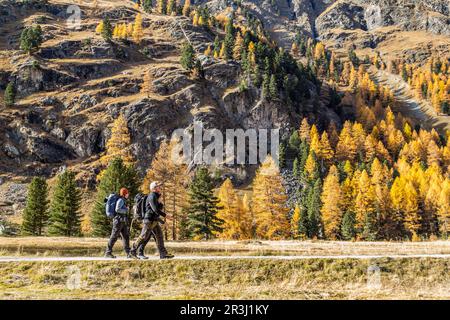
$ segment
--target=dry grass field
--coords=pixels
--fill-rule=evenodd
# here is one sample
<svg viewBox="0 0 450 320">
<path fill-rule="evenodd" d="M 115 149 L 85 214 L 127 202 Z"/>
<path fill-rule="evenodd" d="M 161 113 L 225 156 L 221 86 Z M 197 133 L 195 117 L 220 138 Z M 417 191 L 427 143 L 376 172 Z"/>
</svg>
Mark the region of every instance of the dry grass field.
<svg viewBox="0 0 450 320">
<path fill-rule="evenodd" d="M 145 261 L 122 260 L 77 261 L 76 257 L 94 257 L 102 255 L 106 239 L 70 238 L 0 238 L 0 299 L 450 299 L 450 258 L 432 256 L 450 253 L 450 241 L 396 243 L 382 242 L 273 241 L 247 241 L 167 242 L 168 249 L 183 259 L 168 260 L 153 259 Z M 63 257 L 75 257 L 73 261 L 58 261 L 54 258 Z M 155 251 L 154 243 L 150 243 L 147 254 L 152 255 Z M 115 251 L 123 257 L 119 242 Z M 18 261 L 18 259 L 40 259 L 32 261 Z"/>
<path fill-rule="evenodd" d="M 384 256 L 395 255 L 417 255 L 450 254 L 450 241 L 414 242 L 356 242 L 318 241 L 310 240 L 306 241 L 207 241 L 167 242 L 166 245 L 171 252 L 180 255 L 257 255 L 261 256 L 276 255 L 330 256 L 337 255 L 380 255 Z M 103 254 L 108 239 L 94 238 L 70 238 L 28 237 L 4 238 L 0 237 L 0 256 L 99 256 Z M 156 250 L 154 241 L 149 243 L 147 253 L 151 255 Z M 123 255 L 120 239 L 115 246 L 115 252 Z"/>
<path fill-rule="evenodd" d="M 0 299 L 450 299 L 450 259 L 420 258 L 410 258 L 394 259 L 382 259 L 315 259 L 293 260 L 251 259 L 180 260 L 130 261 L 39 262 L 24 262 L 0 263 Z"/>
</svg>

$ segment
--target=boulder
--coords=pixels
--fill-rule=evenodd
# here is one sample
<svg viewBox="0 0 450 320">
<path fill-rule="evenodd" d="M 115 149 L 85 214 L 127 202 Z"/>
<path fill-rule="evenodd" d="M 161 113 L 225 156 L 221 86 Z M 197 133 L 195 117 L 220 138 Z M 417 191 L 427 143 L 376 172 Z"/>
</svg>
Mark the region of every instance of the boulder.
<svg viewBox="0 0 450 320">
<path fill-rule="evenodd" d="M 105 143 L 101 128 L 90 126 L 83 126 L 83 127 L 72 130 L 68 136 L 66 140 L 67 144 L 72 147 L 76 155 L 80 157 L 88 157 L 101 152 L 104 150 Z"/>
</svg>

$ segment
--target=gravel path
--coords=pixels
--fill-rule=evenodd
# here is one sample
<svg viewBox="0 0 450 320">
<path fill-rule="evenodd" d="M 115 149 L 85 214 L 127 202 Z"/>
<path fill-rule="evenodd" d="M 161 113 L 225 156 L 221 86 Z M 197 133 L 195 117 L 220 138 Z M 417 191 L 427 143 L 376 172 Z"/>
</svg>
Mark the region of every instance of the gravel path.
<svg viewBox="0 0 450 320">
<path fill-rule="evenodd" d="M 409 255 L 322 255 L 286 256 L 190 256 L 178 256 L 173 259 L 176 260 L 236 260 L 240 259 L 263 260 L 289 260 L 312 259 L 374 259 L 389 258 L 393 259 L 412 258 L 431 258 L 450 259 L 450 254 L 411 254 Z M 102 257 L 0 257 L 0 263 L 35 262 L 67 262 L 90 261 L 133 261 L 120 256 L 116 259 L 110 259 Z M 153 261 L 160 259 L 156 256 L 152 256 L 148 260 L 143 261 Z"/>
</svg>

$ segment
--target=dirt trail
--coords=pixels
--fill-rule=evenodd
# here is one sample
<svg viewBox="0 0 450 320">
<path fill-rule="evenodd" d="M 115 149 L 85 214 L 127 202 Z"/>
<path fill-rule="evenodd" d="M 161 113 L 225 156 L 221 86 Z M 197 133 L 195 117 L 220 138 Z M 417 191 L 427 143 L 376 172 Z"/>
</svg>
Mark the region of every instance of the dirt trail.
<svg viewBox="0 0 450 320">
<path fill-rule="evenodd" d="M 372 66 L 368 70 L 371 77 L 376 83 L 384 85 L 391 89 L 399 105 L 399 111 L 416 121 L 428 129 L 434 128 L 444 135 L 446 130 L 450 130 L 450 116 L 436 114 L 431 104 L 427 101 L 419 101 L 414 96 L 413 90 L 399 75 L 395 75 L 382 70 L 378 70 Z"/>
<path fill-rule="evenodd" d="M 173 260 L 236 260 L 240 259 L 261 260 L 289 260 L 312 259 L 356 259 L 360 260 L 365 259 L 380 259 L 385 258 L 396 259 L 429 258 L 450 259 L 450 254 L 412 254 L 408 255 L 315 255 L 293 256 L 246 256 L 242 255 L 238 256 L 204 256 L 186 255 L 176 256 Z M 134 261 L 123 257 L 119 257 L 115 259 L 111 259 L 102 257 L 0 257 L 0 263 L 35 262 L 69 262 L 92 261 Z M 141 261 L 151 261 L 160 260 L 157 256 L 153 256 L 146 260 Z"/>
</svg>

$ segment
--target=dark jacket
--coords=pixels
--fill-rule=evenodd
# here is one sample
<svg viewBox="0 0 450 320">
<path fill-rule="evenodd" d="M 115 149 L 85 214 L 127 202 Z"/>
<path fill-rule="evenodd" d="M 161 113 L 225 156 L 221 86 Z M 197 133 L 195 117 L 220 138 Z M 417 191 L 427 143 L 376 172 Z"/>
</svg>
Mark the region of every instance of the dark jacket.
<svg viewBox="0 0 450 320">
<path fill-rule="evenodd" d="M 163 206 L 158 200 L 160 196 L 160 194 L 155 192 L 151 192 L 147 197 L 146 202 L 146 211 L 144 215 L 144 219 L 148 219 L 153 221 L 157 220 L 160 216 L 164 217 L 167 215 L 162 211 L 163 207 Z"/>
</svg>

